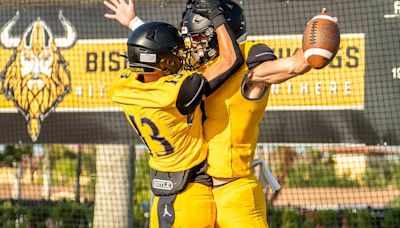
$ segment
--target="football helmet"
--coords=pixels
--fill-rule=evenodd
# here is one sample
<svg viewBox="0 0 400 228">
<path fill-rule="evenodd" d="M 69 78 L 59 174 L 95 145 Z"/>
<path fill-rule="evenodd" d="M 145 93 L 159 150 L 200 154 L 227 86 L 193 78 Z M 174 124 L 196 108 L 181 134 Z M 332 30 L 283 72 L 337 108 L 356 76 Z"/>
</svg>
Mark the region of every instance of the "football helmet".
<svg viewBox="0 0 400 228">
<path fill-rule="evenodd" d="M 203 65 L 212 59 L 218 56 L 218 43 L 214 28 L 210 20 L 194 12 L 192 4 L 188 4 L 182 18 L 181 27 L 182 25 L 181 31 L 182 35 L 191 43 L 192 49 L 192 65 L 196 68 Z M 246 24 L 242 8 L 236 3 L 230 0 L 221 0 L 223 13 L 228 25 L 232 31 L 235 38 L 239 43 L 245 41 L 247 35 Z M 195 47 L 201 44 L 201 48 L 197 48 Z"/>
<path fill-rule="evenodd" d="M 177 73 L 181 68 L 184 60 L 181 58 L 180 54 L 185 48 L 184 41 L 178 30 L 172 25 L 162 22 L 148 22 L 138 27 L 129 37 L 127 43 L 128 49 L 127 56 L 130 69 L 135 72 L 143 74 L 153 73 L 158 71 L 162 71 L 166 75 Z"/>
</svg>

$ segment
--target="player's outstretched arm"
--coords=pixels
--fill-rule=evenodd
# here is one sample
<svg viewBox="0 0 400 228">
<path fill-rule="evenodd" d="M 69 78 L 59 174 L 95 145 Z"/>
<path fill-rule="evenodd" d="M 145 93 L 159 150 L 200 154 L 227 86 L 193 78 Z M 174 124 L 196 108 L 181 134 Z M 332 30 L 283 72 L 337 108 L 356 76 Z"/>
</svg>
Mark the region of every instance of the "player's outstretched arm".
<svg viewBox="0 0 400 228">
<path fill-rule="evenodd" d="M 127 0 L 103 0 L 103 4 L 112 11 L 114 12 L 114 14 L 110 14 L 106 13 L 104 16 L 109 19 L 118 21 L 121 25 L 129 28 L 133 31 L 134 30 L 142 24 L 143 24 L 143 22 L 136 14 L 134 0 L 128 0 L 128 2 L 125 1 Z"/>
<path fill-rule="evenodd" d="M 253 68 L 250 73 L 250 77 L 251 81 L 256 82 L 263 82 L 269 84 L 276 84 L 281 83 L 287 80 L 296 76 L 301 75 L 312 69 L 304 57 L 303 50 L 300 48 L 296 50 L 293 56 L 288 57 L 274 60 L 270 61 L 265 61 Z"/>
<path fill-rule="evenodd" d="M 296 50 L 293 56 L 292 56 L 271 61 L 266 61 L 253 68 L 250 73 L 251 81 L 256 82 L 263 82 L 269 84 L 275 84 L 283 82 L 289 79 L 305 73 L 311 70 L 311 66 L 305 57 L 303 50 L 305 45 L 303 41 L 303 47 Z M 323 7 L 321 14 L 327 15 L 328 13 L 327 9 Z M 331 42 L 334 43 L 338 46 L 336 39 Z M 325 63 L 329 63 L 332 59 L 332 57 L 329 61 L 328 58 Z M 330 37 L 336 37 L 329 33 Z M 316 49 L 323 49 L 318 47 Z M 337 51 L 336 49 L 335 54 L 335 55 Z"/>
<path fill-rule="evenodd" d="M 194 11 L 199 14 L 211 20 L 215 29 L 217 37 L 219 47 L 219 52 L 220 60 L 216 63 L 210 66 L 203 74 L 209 82 L 209 87 L 205 95 L 209 95 L 219 87 L 243 64 L 244 60 L 238 44 L 235 39 L 233 33 L 227 24 L 227 23 L 220 8 L 220 0 L 196 0 L 194 3 Z"/>
</svg>

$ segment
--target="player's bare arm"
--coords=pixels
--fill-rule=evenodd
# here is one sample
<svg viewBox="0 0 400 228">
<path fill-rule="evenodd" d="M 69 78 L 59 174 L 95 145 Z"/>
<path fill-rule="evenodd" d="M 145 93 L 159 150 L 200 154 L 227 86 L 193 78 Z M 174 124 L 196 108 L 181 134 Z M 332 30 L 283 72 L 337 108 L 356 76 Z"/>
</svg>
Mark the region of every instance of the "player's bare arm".
<svg viewBox="0 0 400 228">
<path fill-rule="evenodd" d="M 249 52 L 246 62 L 248 66 L 249 70 L 248 74 L 243 77 L 245 77 L 244 84 L 244 96 L 250 99 L 258 99 L 262 97 L 270 84 L 278 84 L 291 78 L 308 72 L 311 68 L 304 57 L 302 49 L 298 49 L 293 56 L 279 59 L 278 60 L 271 48 L 264 44 L 257 44 L 252 46 Z"/>
<path fill-rule="evenodd" d="M 228 33 L 226 24 L 217 28 L 216 31 L 219 46 L 219 50 L 220 60 L 218 63 L 213 65 L 206 70 L 203 75 L 209 80 L 212 80 L 218 76 L 232 68 L 235 64 L 240 66 L 242 64 L 237 64 L 239 58 L 242 58 L 240 51 L 235 51 L 234 43 L 236 43 Z M 239 50 L 239 47 L 236 49 Z M 244 60 L 240 61 L 241 62 Z"/>
<path fill-rule="evenodd" d="M 118 21 L 121 25 L 131 29 L 133 31 L 142 24 L 143 24 L 143 22 L 138 16 L 136 13 L 134 0 L 128 0 L 128 4 L 125 0 L 103 0 L 103 4 L 112 11 L 115 13 L 113 14 L 106 13 L 104 16 L 109 19 Z M 188 0 L 186 4 L 187 5 L 193 4 L 193 0 Z"/>
<path fill-rule="evenodd" d="M 268 84 L 278 84 L 296 76 L 301 75 L 312 69 L 304 57 L 303 52 L 301 48 L 296 50 L 294 55 L 289 57 L 278 59 L 271 61 L 266 61 L 257 66 L 253 68 L 249 74 L 251 81 L 256 82 L 262 82 Z"/>
<path fill-rule="evenodd" d="M 219 52 L 220 60 L 215 64 L 208 68 L 203 74 L 208 81 L 219 78 L 225 78 L 232 74 L 243 62 L 243 57 L 241 53 L 238 45 L 234 38 L 233 34 L 230 29 L 227 25 L 223 13 L 220 9 L 220 4 L 221 4 L 219 0 L 198 0 L 194 2 L 195 8 L 195 12 L 211 20 L 214 26 L 216 33 L 218 41 L 219 47 Z M 222 75 L 226 74 L 226 76 Z"/>
<path fill-rule="evenodd" d="M 289 57 L 278 59 L 271 61 L 266 61 L 258 65 L 250 70 L 249 76 L 252 82 L 258 83 L 258 87 L 262 86 L 261 82 L 268 84 L 278 84 L 283 82 L 289 79 L 305 73 L 311 70 L 311 66 L 310 65 L 305 58 L 302 48 L 300 48 L 295 51 L 294 55 Z M 322 8 L 321 13 L 327 14 L 328 12 L 326 8 Z"/>
</svg>

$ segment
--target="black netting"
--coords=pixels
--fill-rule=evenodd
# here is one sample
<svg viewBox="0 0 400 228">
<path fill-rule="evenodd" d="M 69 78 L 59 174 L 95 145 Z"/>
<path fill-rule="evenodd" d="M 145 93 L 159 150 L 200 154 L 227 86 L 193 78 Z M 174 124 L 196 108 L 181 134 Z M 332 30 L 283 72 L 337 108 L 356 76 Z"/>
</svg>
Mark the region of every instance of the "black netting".
<svg viewBox="0 0 400 228">
<path fill-rule="evenodd" d="M 0 227 L 148 227 L 152 197 L 149 185 L 148 154 L 145 147 L 134 133 L 121 110 L 109 98 L 110 83 L 128 64 L 119 55 L 126 52 L 125 42 L 130 30 L 103 16 L 110 12 L 101 1 L 87 0 L 16 0 L 0 2 L 0 210 Z M 277 85 L 272 85 L 267 109 L 260 127 L 259 141 L 255 156 L 266 161 L 282 186 L 278 193 L 265 192 L 268 206 L 268 220 L 270 227 L 400 227 L 400 114 L 400 1 L 386 0 L 346 1 L 318 0 L 248 0 L 236 2 L 243 7 L 247 23 L 248 36 L 246 50 L 252 45 L 260 42 L 268 44 L 279 58 L 291 56 L 300 46 L 306 22 L 326 7 L 332 16 L 337 17 L 341 34 L 340 50 L 332 63 L 322 70 L 315 70 Z M 136 0 L 135 5 L 136 11 L 143 21 L 164 21 L 179 27 L 186 0 Z M 46 76 L 39 83 L 34 71 Z"/>
</svg>

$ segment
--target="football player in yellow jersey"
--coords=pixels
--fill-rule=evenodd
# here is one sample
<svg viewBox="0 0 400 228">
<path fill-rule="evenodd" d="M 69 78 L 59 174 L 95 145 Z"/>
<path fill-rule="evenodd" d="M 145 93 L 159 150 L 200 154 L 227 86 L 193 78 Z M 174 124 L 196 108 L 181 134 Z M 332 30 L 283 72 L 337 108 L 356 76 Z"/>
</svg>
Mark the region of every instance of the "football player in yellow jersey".
<svg viewBox="0 0 400 228">
<path fill-rule="evenodd" d="M 205 172 L 206 165 L 207 145 L 203 137 L 202 124 L 202 117 L 199 105 L 203 97 L 212 94 L 235 71 L 242 65 L 243 59 L 239 47 L 232 37 L 230 30 L 226 25 L 226 21 L 219 9 L 219 1 L 214 1 L 207 9 L 212 8 L 213 12 L 203 14 L 216 25 L 216 32 L 221 50 L 221 60 L 201 74 L 196 72 L 183 70 L 185 47 L 183 39 L 176 28 L 171 25 L 161 22 L 151 22 L 140 25 L 127 39 L 129 68 L 113 81 L 111 88 L 111 97 L 113 101 L 122 107 L 132 126 L 147 145 L 150 151 L 151 185 L 152 191 L 156 195 L 151 212 L 151 227 L 213 227 L 215 222 L 215 208 L 211 188 L 211 179 Z"/>
<path fill-rule="evenodd" d="M 271 84 L 276 84 L 305 73 L 312 69 L 305 59 L 301 47 L 296 51 L 293 56 L 279 59 L 274 55 L 273 50 L 264 44 L 258 44 L 251 47 L 247 55 L 246 62 L 220 89 L 205 99 L 205 120 L 203 124 L 204 134 L 209 146 L 209 151 L 207 160 L 209 165 L 207 172 L 213 179 L 213 194 L 217 209 L 216 227 L 268 227 L 266 219 L 266 206 L 263 192 L 259 182 L 255 178 L 251 167 L 258 138 L 259 130 L 258 126 L 262 120 L 267 104 Z M 194 12 L 189 6 L 183 17 L 183 30 L 192 42 L 192 47 L 200 52 L 198 61 L 201 66 L 197 69 L 202 72 L 218 62 L 215 57 L 203 53 L 211 53 L 218 52 L 219 48 L 213 35 L 209 32 L 213 25 L 211 21 Z M 224 9 L 224 14 L 239 43 L 247 33 L 242 10 L 239 5 L 229 0 L 223 0 L 223 4 L 228 5 Z M 199 50 L 198 45 L 208 48 Z M 245 47 L 241 46 L 242 52 Z"/>
<path fill-rule="evenodd" d="M 266 219 L 266 208 L 264 196 L 261 186 L 252 173 L 251 166 L 258 137 L 258 126 L 264 114 L 268 99 L 270 85 L 282 82 L 291 78 L 308 72 L 311 68 L 305 60 L 301 49 L 297 50 L 293 56 L 287 58 L 277 59 L 272 50 L 266 45 L 260 44 L 252 47 L 248 53 L 246 62 L 221 88 L 205 100 L 205 111 L 206 119 L 203 124 L 205 137 L 209 144 L 209 151 L 208 158 L 209 166 L 207 171 L 213 178 L 213 193 L 217 208 L 217 216 L 216 227 L 268 227 Z M 220 51 L 213 32 L 214 28 L 212 22 L 193 11 L 193 6 L 198 2 L 189 0 L 182 22 L 182 31 L 190 40 L 194 51 L 192 64 L 202 72 L 218 62 L 218 51 Z M 246 36 L 246 25 L 241 7 L 232 1 L 222 0 L 222 7 L 229 26 L 231 27 L 244 55 L 244 43 Z M 108 15 L 109 18 L 118 20 L 121 24 L 134 29 L 143 22 L 136 15 L 133 6 L 130 2 L 130 8 L 122 3 L 114 8 L 115 15 Z"/>
</svg>

